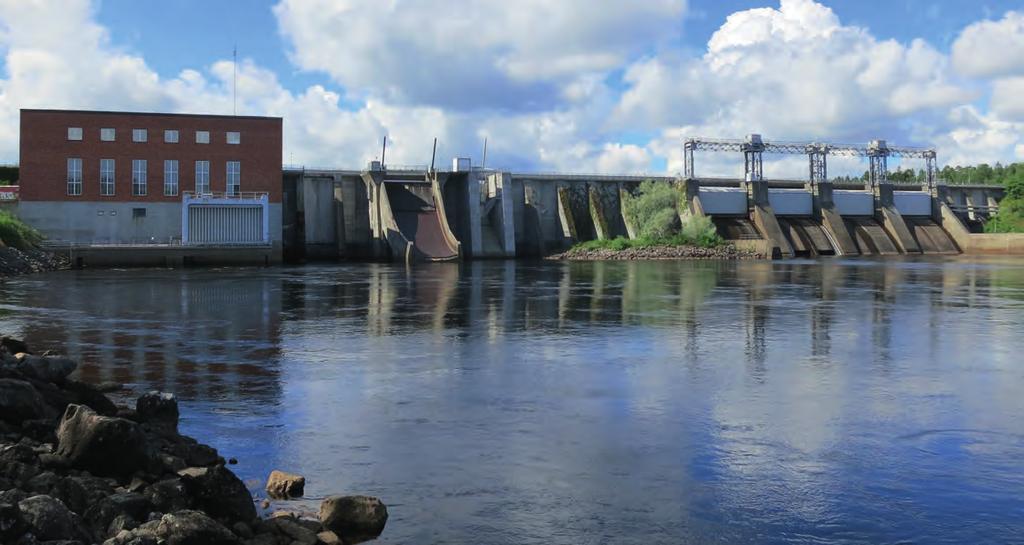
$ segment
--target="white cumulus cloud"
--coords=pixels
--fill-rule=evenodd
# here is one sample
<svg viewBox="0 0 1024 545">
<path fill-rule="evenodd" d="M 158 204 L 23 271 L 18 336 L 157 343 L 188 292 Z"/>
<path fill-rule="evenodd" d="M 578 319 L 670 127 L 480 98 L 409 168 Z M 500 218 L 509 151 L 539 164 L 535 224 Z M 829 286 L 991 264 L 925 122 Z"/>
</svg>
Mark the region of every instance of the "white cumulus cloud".
<svg viewBox="0 0 1024 545">
<path fill-rule="evenodd" d="M 952 46 L 952 57 L 954 65 L 961 74 L 974 77 L 987 77 L 1024 74 L 1024 12 L 1011 11 L 998 21 L 987 20 L 971 24 L 962 31 Z"/>
</svg>

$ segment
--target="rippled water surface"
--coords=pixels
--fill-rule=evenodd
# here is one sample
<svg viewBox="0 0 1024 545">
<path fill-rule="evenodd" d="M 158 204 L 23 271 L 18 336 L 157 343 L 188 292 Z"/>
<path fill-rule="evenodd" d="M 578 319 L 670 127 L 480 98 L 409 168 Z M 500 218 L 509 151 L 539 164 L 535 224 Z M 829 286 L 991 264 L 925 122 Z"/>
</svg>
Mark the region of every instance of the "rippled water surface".
<svg viewBox="0 0 1024 545">
<path fill-rule="evenodd" d="M 134 391 L 157 389 L 177 392 L 183 404 L 183 429 L 240 460 L 237 470 L 256 490 L 272 468 L 304 474 L 310 499 L 337 492 L 379 495 L 391 509 L 383 543 L 576 544 L 745 543 L 1004 543 L 1024 541 L 1024 261 L 848 260 L 726 263 L 483 263 L 405 268 L 377 264 L 274 269 L 61 272 L 0 283 L 0 331 L 24 336 L 37 348 L 69 346 L 86 380 L 126 382 Z"/>
</svg>

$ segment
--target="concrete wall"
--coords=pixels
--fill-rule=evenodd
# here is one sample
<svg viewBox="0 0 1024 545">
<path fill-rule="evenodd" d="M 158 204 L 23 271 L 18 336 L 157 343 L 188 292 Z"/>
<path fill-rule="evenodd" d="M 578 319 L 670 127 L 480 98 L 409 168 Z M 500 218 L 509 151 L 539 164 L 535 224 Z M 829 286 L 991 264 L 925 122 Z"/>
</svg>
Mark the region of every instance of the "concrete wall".
<svg viewBox="0 0 1024 545">
<path fill-rule="evenodd" d="M 23 201 L 18 205 L 18 214 L 21 219 L 41 232 L 50 240 L 80 244 L 166 244 L 180 241 L 182 233 L 181 203 L 123 203 L 101 202 L 57 202 Z M 280 203 L 270 203 L 269 208 L 269 232 L 272 243 L 279 246 L 282 238 L 282 208 Z M 133 209 L 145 209 L 145 217 L 133 217 Z"/>
<path fill-rule="evenodd" d="M 327 246 L 334 247 L 337 241 L 335 220 L 334 197 L 335 178 L 328 176 L 313 176 L 301 178 L 298 188 L 298 193 L 301 203 L 300 208 L 305 214 L 305 244 L 313 246 Z"/>
</svg>

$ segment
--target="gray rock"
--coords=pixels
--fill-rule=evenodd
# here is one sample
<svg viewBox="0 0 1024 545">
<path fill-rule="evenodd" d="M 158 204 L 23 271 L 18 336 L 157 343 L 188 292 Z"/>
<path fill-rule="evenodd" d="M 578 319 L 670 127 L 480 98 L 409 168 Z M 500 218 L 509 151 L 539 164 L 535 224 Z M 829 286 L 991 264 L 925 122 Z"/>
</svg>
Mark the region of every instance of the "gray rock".
<svg viewBox="0 0 1024 545">
<path fill-rule="evenodd" d="M 66 457 L 73 467 L 84 469 L 101 476 L 127 476 L 139 470 L 144 469 L 151 464 L 143 433 L 135 422 L 121 418 L 101 416 L 86 406 L 71 404 L 67 408 L 57 430 L 58 445 L 57 454 Z"/>
<path fill-rule="evenodd" d="M 137 418 L 142 422 L 161 425 L 173 430 L 177 430 L 179 415 L 178 403 L 174 395 L 170 393 L 164 393 L 156 391 L 151 391 L 139 397 L 136 403 L 136 410 Z"/>
<path fill-rule="evenodd" d="M 0 350 L 5 351 L 12 356 L 21 353 L 28 353 L 29 349 L 27 344 L 20 340 L 5 336 L 1 336 L 0 339 Z"/>
<path fill-rule="evenodd" d="M 29 496 L 29 494 L 22 490 L 15 488 L 0 491 L 0 504 L 9 504 L 16 505 Z"/>
<path fill-rule="evenodd" d="M 196 502 L 196 506 L 215 517 L 236 521 L 250 522 L 257 517 L 253 499 L 244 483 L 232 472 L 222 465 L 205 468 L 188 468 L 179 472 L 186 489 Z"/>
<path fill-rule="evenodd" d="M 240 537 L 244 539 L 250 539 L 254 536 L 252 529 L 245 523 L 240 521 L 233 524 L 231 528 L 234 533 Z"/>
<path fill-rule="evenodd" d="M 50 494 L 52 489 L 63 479 L 53 472 L 48 471 L 39 474 L 28 480 L 25 485 L 25 489 L 29 492 L 36 494 Z"/>
<path fill-rule="evenodd" d="M 384 528 L 388 517 L 387 508 L 378 498 L 363 496 L 332 496 L 327 498 L 321 503 L 319 517 L 324 528 L 344 537 L 375 537 L 380 535 Z"/>
<path fill-rule="evenodd" d="M 46 382 L 61 384 L 77 367 L 77 363 L 67 358 L 56 356 L 36 356 L 20 352 L 16 357 L 16 368 L 27 377 Z"/>
<path fill-rule="evenodd" d="M 156 510 L 163 512 L 172 512 L 180 510 L 189 509 L 192 507 L 192 501 L 184 484 L 179 478 L 174 478 L 154 483 L 145 489 L 144 493 L 149 499 Z"/>
<path fill-rule="evenodd" d="M 317 534 L 318 541 L 325 545 L 344 545 L 339 536 L 335 532 L 329 531 L 324 531 Z"/>
<path fill-rule="evenodd" d="M 276 527 L 279 533 L 286 536 L 295 542 L 305 545 L 316 545 L 318 541 L 317 533 L 306 528 L 298 523 L 290 517 L 278 517 L 271 520 Z"/>
<path fill-rule="evenodd" d="M 300 498 L 304 493 L 305 478 L 301 476 L 277 470 L 273 470 L 270 475 L 265 487 L 267 493 L 271 498 L 280 499 Z"/>
<path fill-rule="evenodd" d="M 146 496 L 137 493 L 128 492 L 113 494 L 90 506 L 83 514 L 84 519 L 95 529 L 107 529 L 115 519 L 121 516 L 127 516 L 134 520 L 146 520 L 148 514 L 152 508 L 152 504 Z"/>
<path fill-rule="evenodd" d="M 163 516 L 156 529 L 156 536 L 167 545 L 237 545 L 240 541 L 231 531 L 202 512 L 185 510 Z"/>
<path fill-rule="evenodd" d="M 53 414 L 46 406 L 42 397 L 32 384 L 26 381 L 11 379 L 0 379 L 0 419 L 15 424 L 20 424 L 24 421 L 38 418 Z"/>
<path fill-rule="evenodd" d="M 115 492 L 110 484 L 104 479 L 91 476 L 71 476 L 63 479 L 51 490 L 50 495 L 61 500 L 74 512 L 83 513 L 91 506 Z"/>
<path fill-rule="evenodd" d="M 27 498 L 18 504 L 23 517 L 34 534 L 41 541 L 72 539 L 78 538 L 78 531 L 74 515 L 63 503 L 56 499 L 45 495 L 38 495 Z"/>
<path fill-rule="evenodd" d="M 10 503 L 0 503 L 0 542 L 7 543 L 13 542 L 16 538 L 23 534 L 28 529 L 28 525 L 23 516 L 18 506 Z"/>
<path fill-rule="evenodd" d="M 116 536 L 121 532 L 126 530 L 130 531 L 139 526 L 139 522 L 134 518 L 129 515 L 123 514 L 115 517 L 109 524 L 107 528 L 106 535 L 107 537 Z"/>
</svg>

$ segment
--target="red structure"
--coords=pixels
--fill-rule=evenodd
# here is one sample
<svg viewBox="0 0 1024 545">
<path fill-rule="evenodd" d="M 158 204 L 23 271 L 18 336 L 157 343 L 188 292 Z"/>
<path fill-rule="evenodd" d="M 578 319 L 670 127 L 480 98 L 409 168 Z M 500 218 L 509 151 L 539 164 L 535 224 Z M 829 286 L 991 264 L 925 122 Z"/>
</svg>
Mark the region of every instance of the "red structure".
<svg viewBox="0 0 1024 545">
<path fill-rule="evenodd" d="M 229 162 L 237 163 L 240 192 L 266 192 L 271 203 L 281 202 L 282 172 L 282 118 L 264 117 L 22 109 L 21 114 L 20 153 L 21 201 L 91 201 L 180 202 L 182 192 L 197 192 L 197 179 L 203 181 L 202 169 L 205 161 L 209 186 L 205 192 L 228 193 Z M 101 163 L 104 159 L 113 161 L 113 191 L 101 191 Z M 81 191 L 69 190 L 69 159 L 80 159 Z M 138 175 L 135 161 L 144 161 L 146 187 L 143 192 L 137 183 L 133 192 L 133 177 Z M 177 161 L 177 184 L 165 183 L 173 173 L 166 161 Z"/>
<path fill-rule="evenodd" d="M 282 185 L 282 118 L 270 117 L 21 109 L 19 216 L 54 242 L 66 242 L 78 245 L 183 245 L 272 246 L 280 249 Z"/>
</svg>

